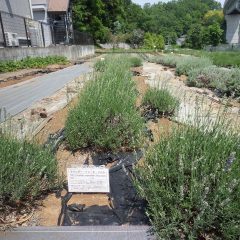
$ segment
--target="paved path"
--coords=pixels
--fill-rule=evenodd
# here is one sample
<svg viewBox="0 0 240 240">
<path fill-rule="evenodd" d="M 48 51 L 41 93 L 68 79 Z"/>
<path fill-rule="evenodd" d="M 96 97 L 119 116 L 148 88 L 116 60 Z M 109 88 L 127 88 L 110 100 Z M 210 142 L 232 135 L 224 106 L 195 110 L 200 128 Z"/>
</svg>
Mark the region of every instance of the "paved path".
<svg viewBox="0 0 240 240">
<path fill-rule="evenodd" d="M 151 235 L 150 230 L 148 226 L 90 226 L 82 227 L 37 227 L 23 228 L 19 228 L 14 231 L 10 232 L 0 232 L 0 239 L 3 240 L 38 240 L 36 239 L 43 240 L 157 240 L 154 236 Z"/>
<path fill-rule="evenodd" d="M 60 89 L 66 84 L 70 82 L 82 74 L 90 72 L 91 68 L 87 63 L 83 63 L 85 64 L 71 66 L 62 70 L 45 75 L 17 84 L 0 89 L 0 108 L 5 108 L 8 114 L 13 116 L 21 112 L 32 105 L 33 103 L 51 95 Z M 0 123 L 2 120 L 0 115 L 0 117 Z"/>
</svg>

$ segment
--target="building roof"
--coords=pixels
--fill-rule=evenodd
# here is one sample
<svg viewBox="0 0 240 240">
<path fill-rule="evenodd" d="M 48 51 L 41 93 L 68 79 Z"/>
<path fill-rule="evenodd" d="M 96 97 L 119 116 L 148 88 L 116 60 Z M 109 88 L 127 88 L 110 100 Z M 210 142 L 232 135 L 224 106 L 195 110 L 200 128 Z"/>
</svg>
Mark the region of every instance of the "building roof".
<svg viewBox="0 0 240 240">
<path fill-rule="evenodd" d="M 66 12 L 68 10 L 69 4 L 69 0 L 49 0 L 48 11 L 51 12 Z"/>
</svg>

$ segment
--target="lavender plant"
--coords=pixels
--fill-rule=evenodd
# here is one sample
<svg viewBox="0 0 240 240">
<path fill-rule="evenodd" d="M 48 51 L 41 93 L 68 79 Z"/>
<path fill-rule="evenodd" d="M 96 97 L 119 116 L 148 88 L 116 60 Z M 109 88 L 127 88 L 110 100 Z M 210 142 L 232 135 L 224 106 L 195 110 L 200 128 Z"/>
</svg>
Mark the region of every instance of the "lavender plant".
<svg viewBox="0 0 240 240">
<path fill-rule="evenodd" d="M 213 65 L 208 67 L 202 68 L 193 69 L 193 70 L 189 72 L 187 83 L 188 86 L 201 87 L 209 88 L 217 91 L 220 96 L 226 95 L 227 96 L 240 97 L 240 69 L 236 68 L 228 69 L 224 68 L 220 68 L 216 66 Z"/>
<path fill-rule="evenodd" d="M 0 202 L 4 203 L 8 203 L 13 201 L 17 201 L 32 200 L 42 192 L 50 189 L 56 185 L 57 175 L 57 165 L 56 160 L 52 153 L 48 150 L 34 144 L 29 143 L 24 140 L 18 140 L 6 134 L 0 133 L 0 198 Z"/>
<path fill-rule="evenodd" d="M 183 75 L 181 74 L 188 75 L 189 75 L 190 72 L 195 69 L 201 69 L 205 67 L 207 67 L 213 65 L 212 61 L 208 58 L 204 57 L 198 57 L 188 56 L 184 56 L 186 57 L 182 57 L 178 62 L 177 60 L 176 71 L 177 75 Z"/>
<path fill-rule="evenodd" d="M 170 135 L 163 136 L 153 149 L 149 150 L 146 157 L 145 164 L 136 168 L 136 185 L 139 192 L 148 202 L 148 209 L 147 213 L 150 218 L 156 233 L 160 239 L 229 239 L 234 240 L 239 238 L 240 234 L 240 205 L 239 201 L 240 197 L 240 148 L 239 133 L 231 131 L 222 119 L 212 125 L 209 121 L 196 127 L 188 126 L 178 126 L 172 131 Z"/>
<path fill-rule="evenodd" d="M 81 92 L 79 96 L 79 101 L 76 107 L 70 111 L 66 124 L 66 128 L 67 140 L 71 148 L 74 149 L 91 146 L 100 149 L 117 149 L 121 147 L 135 147 L 140 138 L 143 126 L 143 121 L 138 111 L 136 110 L 135 105 L 137 94 L 136 88 L 130 71 L 131 63 L 131 59 L 120 56 L 118 57 L 111 57 L 106 59 L 106 64 L 102 73 L 94 75 L 90 81 Z"/>
<path fill-rule="evenodd" d="M 155 111 L 157 110 L 160 115 L 164 115 L 169 116 L 173 115 L 175 111 L 179 105 L 179 101 L 173 96 L 167 88 L 160 88 L 162 89 L 154 88 L 149 88 L 146 92 L 143 98 L 143 105 L 148 106 L 153 110 Z"/>
</svg>

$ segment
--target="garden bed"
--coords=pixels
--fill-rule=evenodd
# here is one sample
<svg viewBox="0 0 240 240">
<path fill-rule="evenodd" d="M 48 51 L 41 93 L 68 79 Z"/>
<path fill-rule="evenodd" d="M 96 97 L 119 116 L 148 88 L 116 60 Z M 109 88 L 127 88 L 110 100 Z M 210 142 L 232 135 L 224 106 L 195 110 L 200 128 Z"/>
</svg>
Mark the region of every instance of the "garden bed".
<svg viewBox="0 0 240 240">
<path fill-rule="evenodd" d="M 175 147 L 171 145 L 171 137 L 175 137 L 180 150 L 182 142 L 184 147 L 185 142 L 191 144 L 186 144 L 190 149 L 192 142 L 187 138 L 181 138 L 182 130 L 188 123 L 189 129 L 194 129 L 194 123 L 185 118 L 191 113 L 193 114 L 196 107 L 196 97 L 203 96 L 194 88 L 190 88 L 185 85 L 181 78 L 174 76 L 173 71 L 159 65 L 145 62 L 143 68 L 139 67 L 131 69 L 136 76 L 132 77 L 136 85 L 134 101 L 131 102 L 141 115 L 145 117 L 145 136 L 142 148 L 133 148 L 126 144 L 116 148 L 114 154 L 111 150 L 95 144 L 84 147 L 76 148 L 71 148 L 68 142 L 64 141 L 60 145 L 57 151 L 56 155 L 58 163 L 58 171 L 66 175 L 66 168 L 73 164 L 104 165 L 110 169 L 110 179 L 112 188 L 111 195 L 105 194 L 67 194 L 66 190 L 49 195 L 43 200 L 38 203 L 43 205 L 36 210 L 33 219 L 37 219 L 36 224 L 43 226 L 68 225 L 77 226 L 81 225 L 142 224 L 149 224 L 148 219 L 144 213 L 147 206 L 151 223 L 159 236 L 173 236 L 183 238 L 195 233 L 191 228 L 191 224 L 182 219 L 182 226 L 177 225 L 177 230 L 171 226 L 171 220 L 175 225 L 175 217 L 168 219 L 158 215 L 162 210 L 157 208 L 161 201 L 162 195 L 157 195 L 161 193 L 150 184 L 157 186 L 165 181 L 158 179 L 163 176 L 167 177 L 179 173 L 180 169 L 178 164 L 173 165 L 176 171 L 172 172 L 170 167 L 166 168 L 164 173 L 157 174 L 165 169 L 159 169 L 157 163 L 161 156 L 166 156 L 165 160 L 166 166 L 172 166 L 168 156 Z M 169 105 L 160 105 L 155 103 L 155 98 L 148 97 L 144 108 L 142 105 L 150 86 L 156 90 L 160 87 L 163 91 L 162 84 L 168 82 L 166 90 L 173 96 L 178 97 L 180 104 L 177 112 L 169 114 L 169 110 L 160 111 L 163 106 L 169 109 Z M 47 135 L 63 128 L 67 119 L 67 108 L 56 114 L 43 130 L 44 134 L 40 141 L 45 142 Z M 201 118 L 207 114 L 207 107 L 212 106 L 210 119 L 214 120 L 222 105 L 218 103 L 212 103 L 209 99 L 203 103 L 204 107 L 200 109 L 201 113 Z M 204 239 L 221 234 L 223 230 L 213 232 L 210 228 L 209 232 L 201 229 L 198 224 L 197 231 L 197 235 Z M 229 119 L 237 118 L 239 108 L 233 107 L 229 110 Z M 60 131 L 54 135 L 50 138 L 54 141 L 62 138 L 64 131 Z M 177 208 L 169 199 L 165 201 L 169 208 L 173 213 Z M 162 98 L 158 96 L 166 96 L 170 99 L 166 92 L 159 91 L 156 94 L 158 100 Z M 168 192 L 174 195 L 174 189 L 170 189 L 166 188 L 164 193 L 166 198 Z M 136 185 L 143 198 L 139 198 L 136 194 Z M 142 152 L 138 149 L 144 149 L 148 151 L 147 155 L 142 156 Z M 119 167 L 119 163 L 125 163 L 126 171 Z M 132 167 L 133 163 L 138 166 L 137 175 Z M 79 107 L 79 103 L 77 99 L 72 106 Z M 55 129 L 55 124 L 61 116 L 61 121 Z M 174 134 L 175 128 L 179 128 L 180 134 Z M 239 126 L 239 121 L 234 124 L 235 131 Z M 208 138 L 204 144 L 203 149 L 209 144 Z M 137 180 L 135 185 L 133 185 L 132 177 Z M 160 152 L 157 158 L 150 157 Z M 161 225 L 161 220 L 166 220 L 166 224 Z M 147 179 L 148 186 L 145 184 L 143 179 Z M 150 198 L 143 193 L 148 191 Z M 183 158 L 184 165 L 188 158 Z M 156 173 L 152 174 L 153 169 L 157 169 Z M 223 146 L 225 140 L 221 139 Z M 202 136 L 203 142 L 206 136 Z M 233 216 L 236 222 L 238 218 Z M 169 147 L 167 140 L 169 136 Z M 194 145 L 196 150 L 198 145 Z M 226 158 L 230 155 L 226 153 Z M 145 199 L 149 203 L 146 205 Z M 186 225 L 186 229 L 181 227 Z M 167 101 L 168 104 L 173 102 Z M 166 154 L 162 154 L 165 150 Z M 231 231 L 235 231 L 233 227 Z M 118 189 L 123 190 L 119 192 Z"/>
<path fill-rule="evenodd" d="M 176 67 L 176 73 L 178 76 L 185 75 L 187 76 L 186 85 L 190 87 L 207 88 L 213 91 L 215 96 L 222 98 L 225 97 L 239 101 L 240 95 L 240 69 L 236 67 L 234 68 L 224 68 L 213 65 L 212 59 L 205 57 L 196 57 L 192 56 L 180 55 L 169 54 L 156 57 L 150 58 L 150 61 L 169 67 Z"/>
</svg>

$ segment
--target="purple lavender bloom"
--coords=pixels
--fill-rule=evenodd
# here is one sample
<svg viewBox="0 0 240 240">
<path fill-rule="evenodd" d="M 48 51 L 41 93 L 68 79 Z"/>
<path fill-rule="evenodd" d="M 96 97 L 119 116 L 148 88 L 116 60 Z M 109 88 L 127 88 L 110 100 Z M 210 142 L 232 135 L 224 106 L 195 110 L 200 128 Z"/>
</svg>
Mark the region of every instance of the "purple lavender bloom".
<svg viewBox="0 0 240 240">
<path fill-rule="evenodd" d="M 225 165 L 225 171 L 229 171 L 233 163 L 236 159 L 236 152 L 232 152 L 228 158 Z"/>
</svg>

